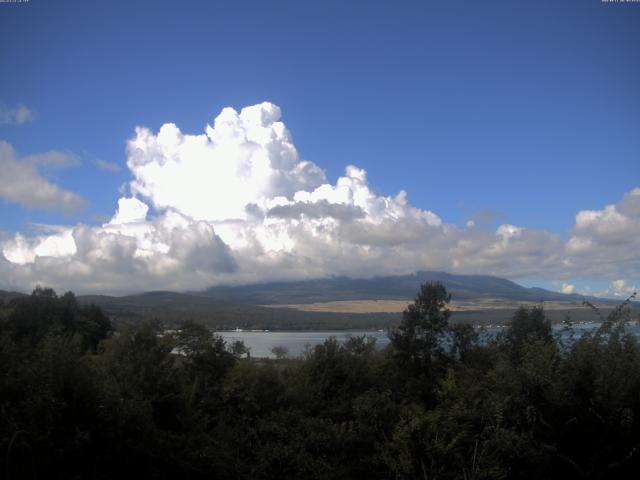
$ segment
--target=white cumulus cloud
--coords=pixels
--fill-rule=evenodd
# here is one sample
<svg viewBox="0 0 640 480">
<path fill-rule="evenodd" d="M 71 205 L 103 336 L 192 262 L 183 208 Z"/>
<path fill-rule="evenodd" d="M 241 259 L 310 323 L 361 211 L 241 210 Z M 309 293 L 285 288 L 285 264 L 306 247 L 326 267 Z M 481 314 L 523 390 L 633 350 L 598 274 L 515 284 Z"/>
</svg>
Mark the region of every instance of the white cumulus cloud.
<svg viewBox="0 0 640 480">
<path fill-rule="evenodd" d="M 571 294 L 575 292 L 575 285 L 564 282 L 563 282 L 561 286 L 561 292 L 567 294 Z"/>
<path fill-rule="evenodd" d="M 68 166 L 75 163 L 75 159 L 72 155 L 60 152 L 52 152 L 18 159 L 12 145 L 4 141 L 0 141 L 0 199 L 16 203 L 28 208 L 37 208 L 51 210 L 58 210 L 69 213 L 82 208 L 86 203 L 84 199 L 75 193 L 62 189 L 45 178 L 38 172 L 37 165 L 62 166 Z"/>
<path fill-rule="evenodd" d="M 104 171 L 113 172 L 117 172 L 121 170 L 121 167 L 117 163 L 104 160 L 100 159 L 96 159 L 93 163 L 99 169 Z"/>
<path fill-rule="evenodd" d="M 21 125 L 28 122 L 32 120 L 34 116 L 32 111 L 29 108 L 22 104 L 17 105 L 16 107 L 10 108 L 4 105 L 0 104 L 0 124 Z"/>
<path fill-rule="evenodd" d="M 132 193 L 144 196 L 158 209 L 173 208 L 198 220 L 225 220 L 231 218 L 246 219 L 246 205 L 253 203 L 261 205 L 276 196 L 291 197 L 296 191 L 316 188 L 326 181 L 324 172 L 314 164 L 300 159 L 284 124 L 279 121 L 280 109 L 273 104 L 265 103 L 243 109 L 239 112 L 226 107 L 202 135 L 183 134 L 174 124 L 164 124 L 156 136 L 146 128 L 137 128 L 135 137 L 128 142 L 128 165 L 134 178 L 130 185 Z"/>
<path fill-rule="evenodd" d="M 127 165 L 130 171 L 129 195 L 121 197 L 111 219 L 101 226 L 75 225 L 29 237 L 17 234 L 3 240 L 0 261 L 0 288 L 15 285 L 26 289 L 39 282 L 60 289 L 121 293 L 157 289 L 197 289 L 216 284 L 319 277 L 334 275 L 364 276 L 398 274 L 427 269 L 508 276 L 540 276 L 560 281 L 586 274 L 614 278 L 640 278 L 640 265 L 637 258 L 640 188 L 629 193 L 617 204 L 606 206 L 601 210 L 579 212 L 567 242 L 554 233 L 504 223 L 492 231 L 480 226 L 484 216 L 462 228 L 445 222 L 434 212 L 412 206 L 405 191 L 387 196 L 374 193 L 364 169 L 347 165 L 344 174 L 331 184 L 317 164 L 301 158 L 275 104 L 262 103 L 238 111 L 226 107 L 200 135 L 185 134 L 174 124 L 164 124 L 157 133 L 140 126 L 127 144 Z M 562 290 L 570 294 L 574 286 L 563 282 Z"/>
<path fill-rule="evenodd" d="M 628 297 L 638 292 L 638 288 L 634 285 L 628 285 L 626 281 L 622 279 L 618 279 L 610 283 L 609 291 L 610 295 L 614 297 Z"/>
<path fill-rule="evenodd" d="M 78 166 L 82 163 L 77 156 L 71 152 L 65 151 L 59 151 L 53 150 L 44 153 L 31 155 L 22 158 L 21 161 L 25 163 L 29 163 L 35 165 L 35 166 L 61 168 Z"/>
<path fill-rule="evenodd" d="M 576 216 L 576 222 L 565 248 L 566 266 L 577 274 L 584 276 L 618 278 L 622 277 L 635 278 L 640 278 L 640 218 L 640 187 L 625 194 L 619 203 L 607 205 L 602 210 L 586 210 L 579 212 Z"/>
</svg>

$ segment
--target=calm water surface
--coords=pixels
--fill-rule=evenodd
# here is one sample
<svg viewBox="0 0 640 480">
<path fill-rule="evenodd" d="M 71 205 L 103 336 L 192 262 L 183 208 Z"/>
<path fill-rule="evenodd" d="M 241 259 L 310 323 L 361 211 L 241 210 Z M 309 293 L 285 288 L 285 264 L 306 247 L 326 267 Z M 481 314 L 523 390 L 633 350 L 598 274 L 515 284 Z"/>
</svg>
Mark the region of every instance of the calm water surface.
<svg viewBox="0 0 640 480">
<path fill-rule="evenodd" d="M 297 331 L 293 332 L 275 331 L 222 331 L 216 332 L 228 342 L 239 340 L 243 341 L 246 346 L 250 348 L 251 357 L 268 358 L 273 358 L 272 347 L 284 347 L 288 352 L 288 356 L 293 357 L 302 355 L 306 348 L 320 344 L 330 337 L 334 337 L 339 341 L 343 342 L 350 337 L 365 335 L 376 339 L 376 346 L 383 349 L 389 342 L 386 331 Z M 594 331 L 600 326 L 597 322 L 574 324 L 574 334 L 576 339 L 586 332 Z M 627 326 L 626 331 L 633 334 L 640 339 L 640 327 L 635 321 Z M 501 330 L 501 327 L 492 327 L 485 330 L 487 336 L 492 336 Z M 562 325 L 554 325 L 554 331 L 562 337 Z"/>
<path fill-rule="evenodd" d="M 228 342 L 239 340 L 243 341 L 250 350 L 251 357 L 262 357 L 273 358 L 274 356 L 270 350 L 274 347 L 285 347 L 288 351 L 288 356 L 294 357 L 303 354 L 306 348 L 321 344 L 330 337 L 335 337 L 339 341 L 343 342 L 350 336 L 360 336 L 364 335 L 375 338 L 377 347 L 382 348 L 389 343 L 386 332 L 370 331 L 303 331 L 291 332 L 275 331 L 271 332 L 257 331 L 245 331 L 239 332 L 233 331 L 216 332 Z"/>
</svg>

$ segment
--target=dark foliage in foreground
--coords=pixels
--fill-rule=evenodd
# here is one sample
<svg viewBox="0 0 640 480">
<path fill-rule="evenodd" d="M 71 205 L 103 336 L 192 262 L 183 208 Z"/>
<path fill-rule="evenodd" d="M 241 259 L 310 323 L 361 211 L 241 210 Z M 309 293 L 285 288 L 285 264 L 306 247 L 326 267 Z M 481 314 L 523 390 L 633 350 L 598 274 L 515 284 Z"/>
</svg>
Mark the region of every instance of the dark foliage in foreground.
<svg viewBox="0 0 640 480">
<path fill-rule="evenodd" d="M 15 299 L 0 308 L 0 476 L 8 479 L 21 478 L 172 478 L 264 479 L 299 478 L 418 478 L 441 479 L 552 478 L 635 479 L 640 466 L 640 346 L 623 328 L 629 316 L 626 303 L 611 314 L 596 333 L 572 338 L 570 322 L 562 343 L 554 337 L 542 307 L 521 308 L 514 314 L 510 328 L 497 338 L 481 341 L 477 332 L 467 325 L 449 325 L 448 295 L 442 284 L 424 284 L 415 302 L 406 309 L 402 324 L 390 334 L 391 346 L 379 352 L 368 338 L 353 338 L 342 344 L 331 338 L 299 359 L 287 359 L 283 350 L 276 360 L 248 360 L 242 344 L 228 345 L 201 325 L 186 322 L 176 334 L 164 334 L 158 323 L 147 322 L 113 332 L 109 321 L 98 308 L 79 306 L 71 292 L 59 297 L 51 290 L 37 289 L 29 298 Z"/>
</svg>

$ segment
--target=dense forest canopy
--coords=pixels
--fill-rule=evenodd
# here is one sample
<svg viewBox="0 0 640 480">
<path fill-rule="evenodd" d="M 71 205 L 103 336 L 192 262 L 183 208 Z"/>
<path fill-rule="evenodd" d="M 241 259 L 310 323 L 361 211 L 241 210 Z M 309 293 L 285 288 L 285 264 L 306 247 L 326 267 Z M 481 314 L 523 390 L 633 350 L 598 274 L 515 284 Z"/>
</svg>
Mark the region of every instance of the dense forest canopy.
<svg viewBox="0 0 640 480">
<path fill-rule="evenodd" d="M 402 323 L 389 331 L 390 345 L 380 351 L 368 337 L 354 337 L 342 344 L 331 338 L 299 358 L 288 358 L 281 351 L 274 360 L 248 358 L 243 344 L 229 345 L 202 324 L 186 321 L 177 332 L 167 334 L 160 322 L 148 321 L 115 327 L 98 307 L 79 305 L 72 292 L 59 296 L 49 289 L 37 288 L 32 295 L 0 304 L 0 474 L 5 478 L 190 478 L 249 479 L 416 478 L 441 479 L 550 478 L 635 478 L 640 464 L 640 349 L 635 337 L 624 331 L 631 317 L 627 301 L 606 317 L 596 332 L 573 337 L 571 321 L 567 320 L 562 340 L 555 336 L 542 306 L 518 308 L 504 333 L 483 342 L 472 325 L 449 323 L 449 294 L 441 283 L 425 283 L 404 313 Z"/>
</svg>

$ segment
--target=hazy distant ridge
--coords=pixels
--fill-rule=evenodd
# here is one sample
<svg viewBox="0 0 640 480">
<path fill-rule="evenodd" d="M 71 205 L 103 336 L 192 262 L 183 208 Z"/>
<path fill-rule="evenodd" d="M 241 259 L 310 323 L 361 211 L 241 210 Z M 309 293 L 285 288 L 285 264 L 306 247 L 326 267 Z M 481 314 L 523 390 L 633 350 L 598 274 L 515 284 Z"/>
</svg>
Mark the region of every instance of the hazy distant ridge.
<svg viewBox="0 0 640 480">
<path fill-rule="evenodd" d="M 478 311 L 485 311 L 475 316 L 468 312 L 463 316 L 469 320 L 487 319 L 501 321 L 509 317 L 510 311 L 486 311 L 479 301 L 489 299 L 513 303 L 514 310 L 517 302 L 566 302 L 568 309 L 573 309 L 585 298 L 576 294 L 569 295 L 538 288 L 527 288 L 507 279 L 483 275 L 459 275 L 430 271 L 422 271 L 413 275 L 389 276 L 361 279 L 344 277 L 299 281 L 277 282 L 239 286 L 220 286 L 197 292 L 184 292 L 157 291 L 125 296 L 91 295 L 78 295 L 81 304 L 97 304 L 116 320 L 141 320 L 145 318 L 156 318 L 171 322 L 177 322 L 187 319 L 202 321 L 218 328 L 229 328 L 314 329 L 380 328 L 399 321 L 400 313 L 300 311 L 286 305 L 361 300 L 401 300 L 409 303 L 415 296 L 421 283 L 439 281 L 443 283 L 451 294 L 454 301 L 472 303 L 478 299 Z M 0 299 L 7 302 L 23 293 L 0 291 Z M 592 298 L 592 302 L 614 305 L 615 301 Z"/>
<path fill-rule="evenodd" d="M 278 282 L 232 287 L 213 287 L 197 294 L 228 301 L 239 301 L 256 305 L 267 304 L 309 303 L 344 300 L 375 299 L 414 299 L 420 283 L 438 281 L 442 282 L 455 300 L 465 300 L 485 298 L 496 298 L 517 301 L 564 301 L 569 302 L 582 301 L 583 296 L 575 294 L 568 295 L 539 288 L 527 288 L 507 279 L 484 275 L 460 275 L 431 271 L 421 271 L 413 275 L 375 277 L 370 279 L 356 279 L 345 277 L 289 282 Z"/>
</svg>

